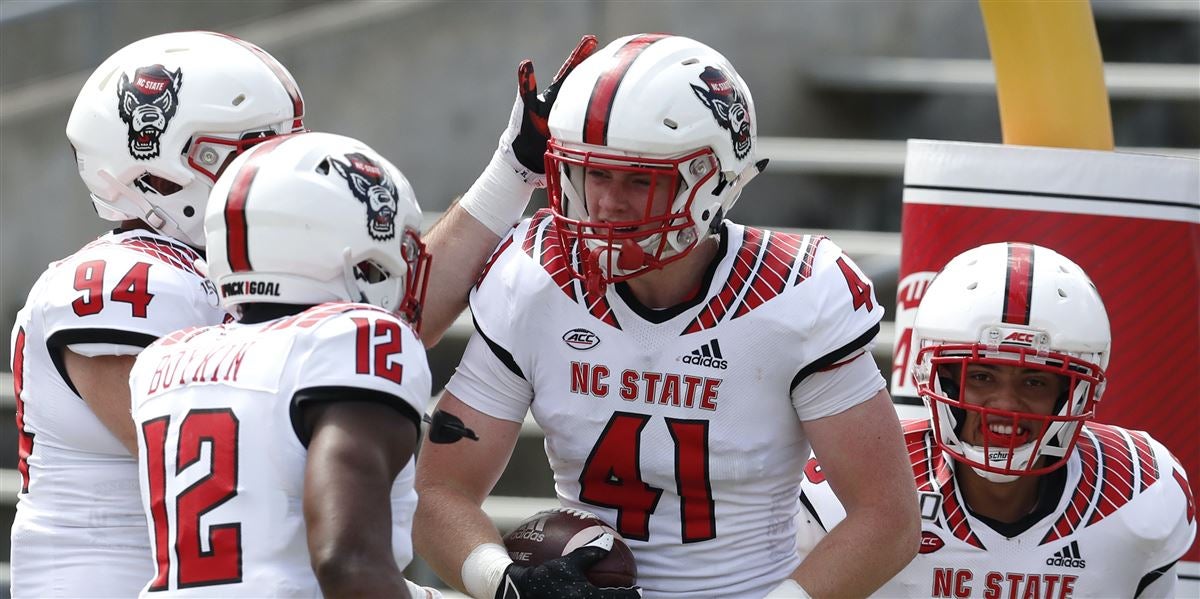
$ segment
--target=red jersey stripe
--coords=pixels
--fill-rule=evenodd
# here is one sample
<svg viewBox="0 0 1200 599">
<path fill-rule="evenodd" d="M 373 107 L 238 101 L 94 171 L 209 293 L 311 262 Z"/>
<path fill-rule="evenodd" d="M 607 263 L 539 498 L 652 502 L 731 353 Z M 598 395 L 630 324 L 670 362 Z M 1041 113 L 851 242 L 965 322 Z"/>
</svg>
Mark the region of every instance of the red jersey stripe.
<svg viewBox="0 0 1200 599">
<path fill-rule="evenodd" d="M 753 277 L 750 287 L 732 318 L 738 318 L 779 295 L 786 289 L 791 272 L 800 254 L 803 237 L 794 235 L 772 232 L 767 232 L 766 249 Z"/>
<path fill-rule="evenodd" d="M 1159 476 L 1157 461 L 1146 434 L 1142 432 L 1134 431 L 1130 431 L 1130 435 L 1136 448 L 1139 462 L 1140 482 L 1139 492 L 1143 491 L 1157 481 Z"/>
<path fill-rule="evenodd" d="M 739 294 L 748 281 L 759 260 L 758 254 L 763 242 L 763 230 L 747 227 L 743 236 L 742 245 L 737 251 L 730 274 L 721 291 L 712 298 L 685 329 L 683 334 L 689 334 L 715 327 L 726 314 Z"/>
<path fill-rule="evenodd" d="M 1042 545 L 1059 540 L 1071 534 L 1081 526 L 1085 516 L 1089 513 L 1097 483 L 1100 479 L 1100 463 L 1097 451 L 1097 443 L 1089 430 L 1085 427 L 1076 444 L 1081 463 L 1081 475 L 1069 504 L 1041 541 Z"/>
</svg>

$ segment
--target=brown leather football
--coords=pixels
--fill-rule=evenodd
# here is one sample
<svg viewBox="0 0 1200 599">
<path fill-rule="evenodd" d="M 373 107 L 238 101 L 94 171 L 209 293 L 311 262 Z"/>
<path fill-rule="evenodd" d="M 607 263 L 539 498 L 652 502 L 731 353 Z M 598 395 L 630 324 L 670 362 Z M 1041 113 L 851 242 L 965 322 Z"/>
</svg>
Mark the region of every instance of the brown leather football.
<svg viewBox="0 0 1200 599">
<path fill-rule="evenodd" d="M 606 531 L 614 537 L 613 546 L 608 555 L 591 567 L 586 573 L 588 580 L 597 587 L 630 587 L 636 585 L 637 569 L 632 552 L 619 533 L 592 513 L 568 508 L 557 508 L 537 513 L 523 521 L 511 532 L 504 537 L 504 542 L 510 556 L 518 566 L 535 566 L 547 561 L 567 554 L 593 540 Z"/>
</svg>

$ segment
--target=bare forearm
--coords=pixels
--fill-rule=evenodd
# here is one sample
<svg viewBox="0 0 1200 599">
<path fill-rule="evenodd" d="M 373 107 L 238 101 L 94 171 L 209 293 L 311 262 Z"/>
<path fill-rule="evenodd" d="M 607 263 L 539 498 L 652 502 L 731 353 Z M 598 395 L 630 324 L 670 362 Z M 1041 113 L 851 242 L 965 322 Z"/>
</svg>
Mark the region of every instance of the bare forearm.
<svg viewBox="0 0 1200 599">
<path fill-rule="evenodd" d="M 916 489 L 901 430 L 888 394 L 881 389 L 873 398 L 839 414 L 805 423 L 805 427 L 826 479 L 845 508 L 846 518 L 818 543 L 792 576 L 814 597 L 864 597 L 876 590 L 905 566 L 916 553 L 919 543 L 920 520 Z"/>
<path fill-rule="evenodd" d="M 455 202 L 424 237 L 426 244 L 433 257 L 429 282 L 422 317 L 422 338 L 426 348 L 435 345 L 467 305 L 468 295 L 486 261 L 501 239 Z"/>
<path fill-rule="evenodd" d="M 364 401 L 341 401 L 302 408 L 305 421 L 313 430 L 306 467 L 303 508 L 311 566 L 325 597 L 408 597 L 407 587 L 392 550 L 393 526 L 390 497 L 393 481 L 405 464 L 411 461 L 417 434 L 416 425 L 389 407 Z"/>
<path fill-rule="evenodd" d="M 865 597 L 875 591 L 902 569 L 914 556 L 917 549 L 915 528 L 907 518 L 899 518 L 888 510 L 878 510 L 871 513 L 851 514 L 824 537 L 791 576 L 813 597 Z"/>
<path fill-rule="evenodd" d="M 479 504 L 462 494 L 450 489 L 422 489 L 413 528 L 413 540 L 415 551 L 425 559 L 441 579 L 461 591 L 466 592 L 461 577 L 462 564 L 474 548 L 481 544 L 490 543 L 503 544 L 498 532 Z"/>
<path fill-rule="evenodd" d="M 348 559 L 344 557 L 323 567 L 319 566 L 314 568 L 323 596 L 332 598 L 349 597 L 396 597 L 408 599 L 410 595 L 404 577 L 392 560 L 390 566 L 373 557 L 364 560 Z"/>
</svg>

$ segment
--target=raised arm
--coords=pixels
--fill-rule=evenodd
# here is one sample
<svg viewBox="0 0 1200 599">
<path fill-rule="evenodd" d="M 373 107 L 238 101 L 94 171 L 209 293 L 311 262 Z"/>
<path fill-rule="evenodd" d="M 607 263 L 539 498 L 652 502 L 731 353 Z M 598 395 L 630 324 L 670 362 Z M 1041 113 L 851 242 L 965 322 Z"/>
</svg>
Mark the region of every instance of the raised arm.
<svg viewBox="0 0 1200 599">
<path fill-rule="evenodd" d="M 588 35 L 583 38 L 564 63 L 547 89 L 539 94 L 532 61 L 523 60 L 518 67 L 518 91 L 507 127 L 500 137 L 497 149 L 485 170 L 468 190 L 423 237 L 433 257 L 422 322 L 422 339 L 426 348 L 435 345 L 467 305 L 467 296 L 485 262 L 500 240 L 521 217 L 534 189 L 546 186 L 544 157 L 549 132 L 546 122 L 560 86 L 572 70 L 596 49 L 596 37 Z"/>
</svg>

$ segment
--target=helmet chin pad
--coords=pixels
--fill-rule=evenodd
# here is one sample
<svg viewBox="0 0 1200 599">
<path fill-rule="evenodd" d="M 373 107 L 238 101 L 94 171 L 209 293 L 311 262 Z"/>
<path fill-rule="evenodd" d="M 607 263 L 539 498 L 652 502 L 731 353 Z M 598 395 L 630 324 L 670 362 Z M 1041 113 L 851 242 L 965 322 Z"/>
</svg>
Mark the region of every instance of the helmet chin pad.
<svg viewBox="0 0 1200 599">
<path fill-rule="evenodd" d="M 140 220 L 157 232 L 203 250 L 206 243 L 203 226 L 204 209 L 211 186 L 195 178 L 170 195 L 160 196 L 152 191 L 144 191 L 134 184 L 124 184 L 107 171 L 101 170 L 95 174 L 108 188 L 109 201 L 92 193 L 91 198 L 99 216 L 109 221 Z M 191 217 L 183 210 L 169 210 L 164 207 L 167 203 L 192 206 Z M 153 200 L 151 194 L 157 196 Z"/>
</svg>

